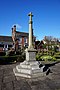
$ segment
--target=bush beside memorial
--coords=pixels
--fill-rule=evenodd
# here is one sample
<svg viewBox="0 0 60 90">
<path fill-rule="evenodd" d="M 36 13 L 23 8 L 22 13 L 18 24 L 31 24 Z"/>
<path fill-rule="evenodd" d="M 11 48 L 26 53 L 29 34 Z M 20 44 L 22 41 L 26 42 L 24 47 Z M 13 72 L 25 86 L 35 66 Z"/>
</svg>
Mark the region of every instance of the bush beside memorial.
<svg viewBox="0 0 60 90">
<path fill-rule="evenodd" d="M 58 53 L 57 53 L 53 55 L 42 54 L 38 53 L 36 56 L 36 60 L 39 61 L 60 61 L 60 52 Z"/>
</svg>

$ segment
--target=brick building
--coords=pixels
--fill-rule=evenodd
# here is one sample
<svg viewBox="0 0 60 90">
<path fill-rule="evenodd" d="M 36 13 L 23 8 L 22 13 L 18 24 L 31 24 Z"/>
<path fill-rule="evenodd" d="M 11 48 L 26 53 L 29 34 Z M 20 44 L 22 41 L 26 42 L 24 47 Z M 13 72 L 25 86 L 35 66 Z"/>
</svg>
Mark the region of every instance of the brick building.
<svg viewBox="0 0 60 90">
<path fill-rule="evenodd" d="M 28 41 L 29 37 L 29 33 L 16 31 L 16 25 L 14 25 L 14 27 L 12 29 L 12 36 L 0 36 L 0 51 L 4 50 L 8 50 L 9 49 L 14 48 L 14 44 L 16 44 L 17 49 L 18 47 L 18 46 L 22 48 L 24 47 L 28 47 L 28 45 L 29 39 Z M 36 38 L 37 37 L 33 36 L 33 45 L 35 42 Z"/>
<path fill-rule="evenodd" d="M 6 50 L 10 49 L 13 45 L 12 37 L 10 36 L 0 36 L 0 51 Z"/>
<path fill-rule="evenodd" d="M 12 29 L 12 39 L 15 44 L 16 39 L 17 41 L 18 39 L 19 47 L 23 48 L 21 47 L 28 47 L 28 42 L 29 42 L 28 38 L 29 40 L 28 36 L 29 38 L 29 33 L 16 31 L 16 26 L 14 24 L 14 27 Z M 36 39 L 35 35 L 34 37 L 33 35 L 33 45 Z"/>
</svg>

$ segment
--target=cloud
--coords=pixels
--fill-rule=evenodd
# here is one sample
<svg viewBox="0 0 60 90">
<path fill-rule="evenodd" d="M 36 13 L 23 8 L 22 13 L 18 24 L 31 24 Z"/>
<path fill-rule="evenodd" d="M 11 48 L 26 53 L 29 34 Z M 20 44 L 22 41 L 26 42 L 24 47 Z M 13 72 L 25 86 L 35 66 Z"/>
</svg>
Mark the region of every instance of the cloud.
<svg viewBox="0 0 60 90">
<path fill-rule="evenodd" d="M 12 27 L 15 25 L 16 25 L 16 29 L 18 30 L 22 28 L 19 24 L 13 24 Z"/>
</svg>

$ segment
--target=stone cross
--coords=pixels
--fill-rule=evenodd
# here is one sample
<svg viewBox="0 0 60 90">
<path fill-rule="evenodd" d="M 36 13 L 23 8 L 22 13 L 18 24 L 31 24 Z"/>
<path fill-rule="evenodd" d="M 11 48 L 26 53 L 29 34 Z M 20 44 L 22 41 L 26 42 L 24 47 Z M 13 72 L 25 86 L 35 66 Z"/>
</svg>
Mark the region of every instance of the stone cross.
<svg viewBox="0 0 60 90">
<path fill-rule="evenodd" d="M 27 48 L 33 48 L 33 37 L 32 39 L 33 35 L 32 33 L 33 31 L 32 24 L 33 24 L 32 20 L 33 14 L 32 16 L 32 12 L 31 12 L 27 15 L 30 16 L 29 25 L 29 47 Z"/>
<path fill-rule="evenodd" d="M 33 37 L 32 30 L 33 32 L 32 25 L 32 16 L 33 16 L 31 12 L 29 14 L 30 18 L 29 23 L 29 46 L 26 50 L 26 60 L 18 65 L 17 64 L 16 68 L 13 69 L 15 76 L 20 76 L 20 78 L 23 77 L 27 78 L 31 78 L 31 81 L 33 79 L 37 79 L 38 77 L 43 76 L 42 70 L 43 72 L 42 68 L 39 68 L 39 65 L 38 60 L 37 62 L 35 56 L 36 58 L 36 52 L 37 50 L 33 48 L 33 42 L 32 38 L 33 40 L 32 35 Z"/>
</svg>

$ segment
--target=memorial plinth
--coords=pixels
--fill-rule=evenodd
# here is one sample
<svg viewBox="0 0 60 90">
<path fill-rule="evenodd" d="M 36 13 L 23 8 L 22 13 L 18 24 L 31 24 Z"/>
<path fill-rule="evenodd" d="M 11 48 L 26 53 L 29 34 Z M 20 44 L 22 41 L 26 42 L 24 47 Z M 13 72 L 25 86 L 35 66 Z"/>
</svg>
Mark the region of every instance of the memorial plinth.
<svg viewBox="0 0 60 90">
<path fill-rule="evenodd" d="M 39 64 L 37 60 L 36 62 L 36 52 L 37 50 L 33 48 L 33 44 L 32 33 L 32 29 L 33 31 L 32 26 L 32 15 L 33 17 L 32 13 L 29 13 L 30 18 L 29 25 L 29 47 L 25 50 L 26 52 L 26 60 L 18 65 L 17 64 L 16 68 L 13 69 L 15 76 L 19 76 L 29 78 L 34 78 L 38 77 L 43 76 L 43 72 L 42 71 L 40 67 L 39 69 Z"/>
<path fill-rule="evenodd" d="M 21 65 L 17 65 L 15 69 L 13 69 L 13 70 L 15 74 L 15 76 L 19 76 L 29 78 L 36 78 L 42 76 L 43 76 L 42 70 L 39 68 L 39 64 L 37 60 L 36 62 L 35 55 L 36 52 L 34 51 L 33 51 L 29 50 L 31 51 L 27 50 L 26 53 L 26 60 L 23 62 L 19 64 Z"/>
</svg>

